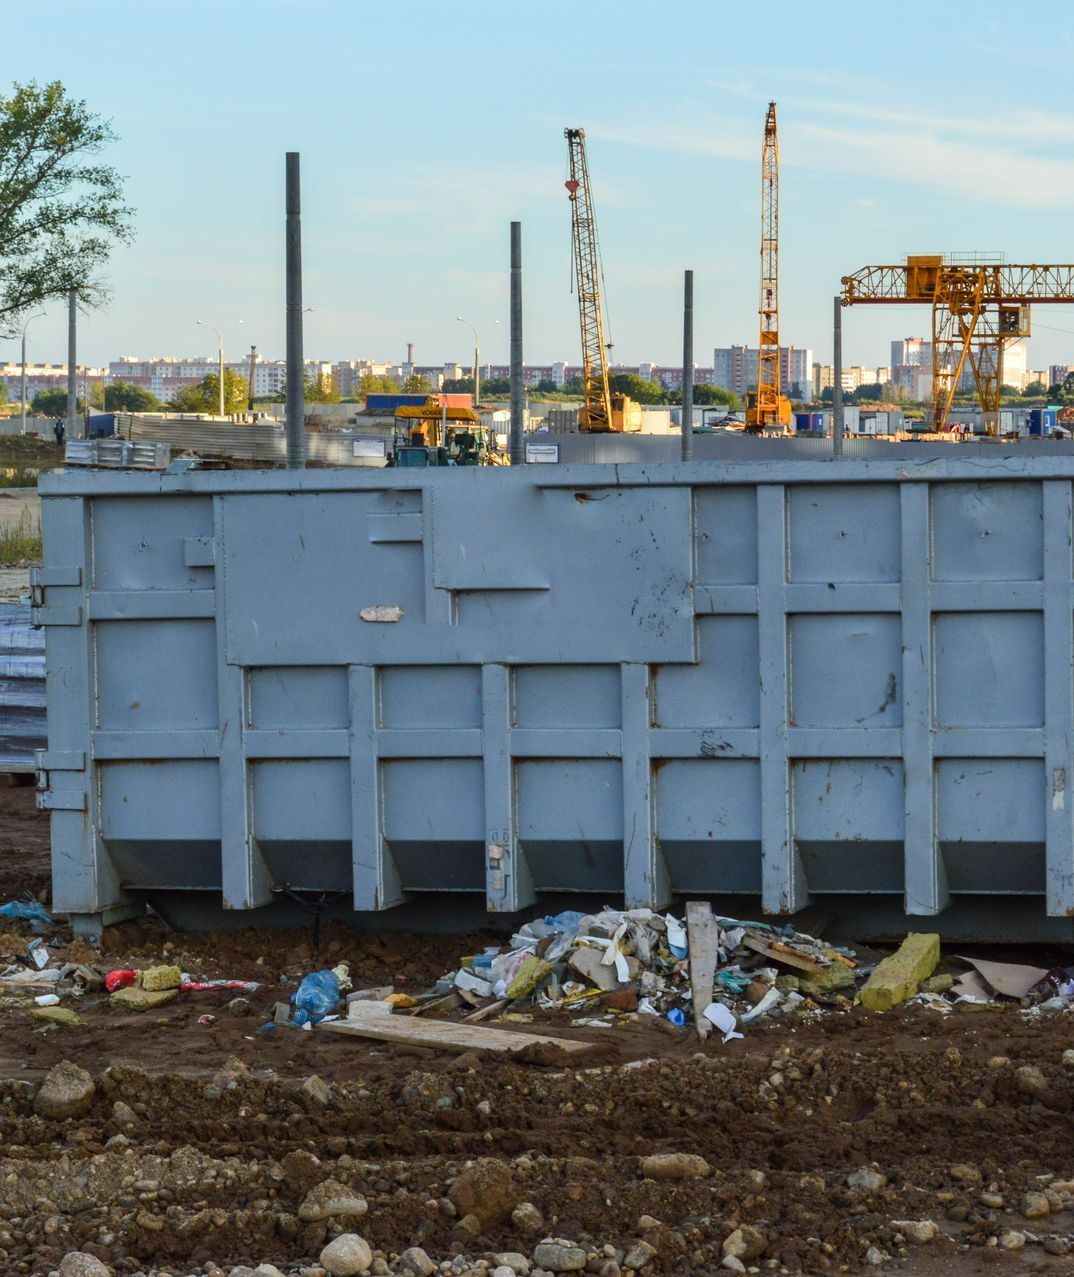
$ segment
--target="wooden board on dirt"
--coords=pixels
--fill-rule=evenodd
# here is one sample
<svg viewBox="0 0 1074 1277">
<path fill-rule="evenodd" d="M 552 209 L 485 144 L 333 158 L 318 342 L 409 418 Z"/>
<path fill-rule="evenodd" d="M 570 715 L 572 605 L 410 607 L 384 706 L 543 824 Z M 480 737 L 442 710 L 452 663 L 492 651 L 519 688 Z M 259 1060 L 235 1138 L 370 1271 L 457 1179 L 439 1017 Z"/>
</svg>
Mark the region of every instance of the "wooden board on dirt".
<svg viewBox="0 0 1074 1277">
<path fill-rule="evenodd" d="M 824 968 L 821 964 L 810 958 L 777 941 L 763 938 L 753 933 L 748 933 L 743 937 L 742 944 L 753 951 L 769 958 L 773 961 L 813 974 L 821 972 Z"/>
<path fill-rule="evenodd" d="M 718 954 L 718 931 L 709 902 L 687 902 L 686 917 L 694 1019 L 698 1035 L 703 1041 L 712 1030 L 712 1023 L 705 1018 L 704 1011 L 713 1000 L 713 986 Z"/>
<path fill-rule="evenodd" d="M 448 1050 L 472 1050 L 511 1053 L 536 1044 L 550 1045 L 571 1053 L 578 1053 L 592 1049 L 592 1043 L 472 1024 L 427 1020 L 379 1014 L 355 1016 L 352 1005 L 351 1019 L 325 1022 L 317 1026 L 320 1030 Z"/>
</svg>

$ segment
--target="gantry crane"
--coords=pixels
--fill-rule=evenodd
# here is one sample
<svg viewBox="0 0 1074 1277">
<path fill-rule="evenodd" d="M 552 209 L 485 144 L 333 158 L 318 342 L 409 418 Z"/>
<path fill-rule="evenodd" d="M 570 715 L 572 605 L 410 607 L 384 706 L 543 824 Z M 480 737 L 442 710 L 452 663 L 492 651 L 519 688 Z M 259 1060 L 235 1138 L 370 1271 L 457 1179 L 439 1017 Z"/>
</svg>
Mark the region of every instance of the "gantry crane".
<svg viewBox="0 0 1074 1277">
<path fill-rule="evenodd" d="M 565 128 L 564 133 L 568 143 L 569 159 L 569 177 L 565 184 L 571 201 L 574 268 L 580 320 L 584 392 L 584 402 L 579 412 L 578 424 L 581 431 L 602 432 L 640 429 L 640 408 L 625 395 L 612 395 L 609 388 L 607 353 L 600 288 L 600 260 L 583 129 Z"/>
<path fill-rule="evenodd" d="M 908 256 L 903 266 L 867 266 L 842 279 L 844 305 L 868 303 L 925 304 L 932 305 L 933 430 L 944 431 L 954 395 L 967 362 L 971 367 L 988 433 L 998 433 L 1004 346 L 1030 334 L 1030 303 L 1074 303 L 1074 265 L 1012 265 L 997 261 L 964 260 L 940 255 Z"/>
<path fill-rule="evenodd" d="M 779 333 L 779 163 L 776 103 L 770 101 L 765 122 L 762 156 L 761 249 L 760 333 L 757 389 L 746 393 L 746 427 L 748 431 L 789 427 L 791 420 L 791 403 L 781 392 L 781 369 Z"/>
</svg>

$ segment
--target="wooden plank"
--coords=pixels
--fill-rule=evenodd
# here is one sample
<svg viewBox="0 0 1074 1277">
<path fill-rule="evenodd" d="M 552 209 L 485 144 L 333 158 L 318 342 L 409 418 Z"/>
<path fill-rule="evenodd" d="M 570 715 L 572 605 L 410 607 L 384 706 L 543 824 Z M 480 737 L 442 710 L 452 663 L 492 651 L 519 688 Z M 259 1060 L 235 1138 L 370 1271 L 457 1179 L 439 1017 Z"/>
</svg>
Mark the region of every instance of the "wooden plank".
<svg viewBox="0 0 1074 1277">
<path fill-rule="evenodd" d="M 743 937 L 742 944 L 752 950 L 777 962 L 814 974 L 824 970 L 822 965 L 781 943 L 764 939 L 756 935 L 748 933 Z"/>
<path fill-rule="evenodd" d="M 489 1003 L 463 1018 L 463 1023 L 477 1023 L 505 1009 L 509 1003 L 509 999 L 501 999 Z"/>
<path fill-rule="evenodd" d="M 592 1043 L 471 1024 L 406 1018 L 384 1015 L 360 1016 L 343 1021 L 323 1022 L 316 1029 L 386 1041 L 393 1041 L 448 1050 L 474 1050 L 510 1053 L 538 1043 L 550 1045 L 573 1054 L 592 1049 Z"/>
<path fill-rule="evenodd" d="M 718 953 L 718 929 L 713 918 L 711 906 L 708 902 L 688 902 L 686 906 L 686 922 L 688 939 L 689 965 L 695 1025 L 699 1037 L 703 1042 L 714 1026 L 703 1014 L 712 1001 L 713 986 Z"/>
</svg>

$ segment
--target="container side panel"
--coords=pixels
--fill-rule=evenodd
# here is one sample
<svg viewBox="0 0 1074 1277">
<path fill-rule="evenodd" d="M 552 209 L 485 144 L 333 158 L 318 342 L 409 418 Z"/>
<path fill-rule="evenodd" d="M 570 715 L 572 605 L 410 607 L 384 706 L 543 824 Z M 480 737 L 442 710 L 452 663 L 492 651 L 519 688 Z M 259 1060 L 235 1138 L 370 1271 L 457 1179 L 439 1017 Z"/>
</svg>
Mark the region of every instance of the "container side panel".
<svg viewBox="0 0 1074 1277">
<path fill-rule="evenodd" d="M 869 892 L 902 893 L 904 884 L 903 855 L 903 775 L 901 763 L 894 759 L 854 759 L 850 760 L 797 760 L 792 767 L 795 839 L 813 891 L 838 893 Z"/>
<path fill-rule="evenodd" d="M 1043 513 L 1040 483 L 1008 481 L 998 482 L 932 484 L 931 488 L 933 573 L 936 580 L 1042 580 L 1043 568 Z"/>
<path fill-rule="evenodd" d="M 213 567 L 187 565 L 185 543 L 189 538 L 213 539 L 213 511 L 211 498 L 173 495 L 165 499 L 154 497 L 96 497 L 92 503 L 93 587 L 96 591 L 189 590 L 208 590 L 214 587 Z"/>
<path fill-rule="evenodd" d="M 275 884 L 296 889 L 348 891 L 352 885 L 350 767 L 346 759 L 260 761 L 251 765 L 252 818 L 253 836 Z"/>
<path fill-rule="evenodd" d="M 174 620 L 98 622 L 93 628 L 97 675 L 97 727 L 128 731 L 217 728 L 218 712 L 215 623 L 211 620 Z"/>
<path fill-rule="evenodd" d="M 1042 727 L 1044 719 L 1043 686 L 1044 633 L 1042 613 L 941 613 L 934 618 L 935 633 L 936 725 L 941 728 L 972 726 L 995 727 Z"/>
<path fill-rule="evenodd" d="M 527 728 L 620 728 L 622 719 L 620 669 L 615 666 L 535 666 L 516 669 L 514 676 L 514 725 Z"/>
<path fill-rule="evenodd" d="M 529 760 L 516 763 L 516 790 L 518 834 L 538 890 L 610 891 L 617 894 L 623 891 L 623 812 L 622 767 L 618 761 L 582 759 L 574 760 Z"/>
<path fill-rule="evenodd" d="M 894 582 L 900 579 L 900 524 L 899 491 L 895 485 L 846 483 L 835 485 L 797 485 L 788 489 L 788 526 L 790 545 L 789 581 L 798 582 Z"/>
<path fill-rule="evenodd" d="M 758 625 L 757 616 L 701 616 L 697 622 L 700 665 L 658 666 L 656 677 L 656 723 L 662 727 L 758 727 L 760 720 L 760 695 Z"/>
<path fill-rule="evenodd" d="M 383 819 L 384 839 L 392 853 L 404 890 L 447 891 L 460 890 L 485 891 L 485 824 L 483 767 L 481 759 L 395 759 L 382 761 Z"/>
<path fill-rule="evenodd" d="M 694 495 L 695 523 L 695 547 L 697 582 L 709 584 L 757 584 L 757 564 L 756 492 L 752 487 L 697 488 Z"/>
<path fill-rule="evenodd" d="M 655 768 L 657 838 L 669 868 L 674 891 L 760 894 L 761 888 L 761 807 L 760 766 L 756 760 L 681 759 L 664 761 Z"/>
<path fill-rule="evenodd" d="M 329 667 L 264 667 L 249 670 L 249 726 L 258 729 L 316 728 L 341 729 L 349 726 L 348 672 L 345 668 Z"/>
<path fill-rule="evenodd" d="M 791 683 L 792 723 L 799 727 L 899 727 L 902 721 L 900 692 L 901 658 L 900 624 L 898 615 L 867 614 L 796 615 L 791 618 Z"/>
<path fill-rule="evenodd" d="M 422 728 L 480 728 L 482 723 L 481 671 L 479 666 L 401 667 L 382 670 L 380 674 L 380 725 L 387 728 L 415 729 Z"/>
</svg>

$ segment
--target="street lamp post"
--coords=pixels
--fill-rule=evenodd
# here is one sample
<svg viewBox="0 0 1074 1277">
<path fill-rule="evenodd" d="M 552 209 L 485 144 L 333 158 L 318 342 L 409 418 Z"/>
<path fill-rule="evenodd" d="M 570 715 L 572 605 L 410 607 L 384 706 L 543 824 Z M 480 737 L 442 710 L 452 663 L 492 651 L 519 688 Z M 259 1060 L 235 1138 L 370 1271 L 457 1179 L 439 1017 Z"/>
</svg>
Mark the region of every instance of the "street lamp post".
<svg viewBox="0 0 1074 1277">
<path fill-rule="evenodd" d="M 474 338 L 474 363 L 473 367 L 474 401 L 475 408 L 479 402 L 480 384 L 479 378 L 480 356 L 480 335 L 486 325 L 479 329 L 461 316 L 457 316 L 457 321 L 463 323 L 472 330 Z M 493 325 L 498 324 L 499 319 L 491 321 Z"/>
<path fill-rule="evenodd" d="M 226 415 L 225 406 L 224 355 L 223 339 L 220 330 L 205 321 L 198 319 L 196 323 L 210 328 L 218 338 L 218 369 L 219 415 L 222 419 Z M 242 320 L 236 322 L 242 324 Z"/>
<path fill-rule="evenodd" d="M 27 425 L 26 418 L 27 382 L 27 354 L 26 350 L 27 330 L 30 324 L 36 319 L 44 316 L 44 311 L 28 318 L 22 329 L 21 340 L 21 371 L 20 400 L 21 410 L 20 433 L 25 436 Z"/>
</svg>

